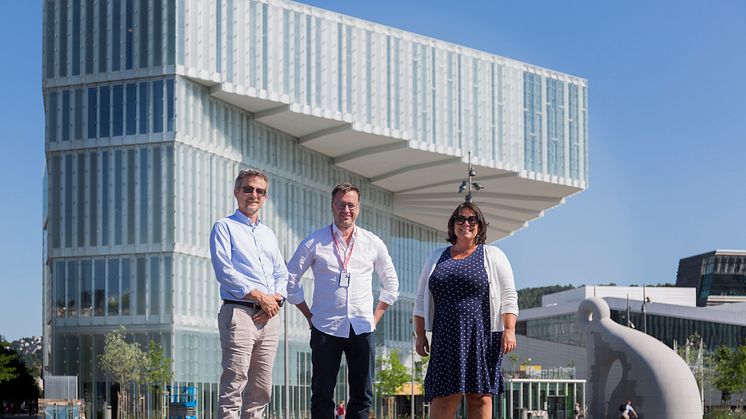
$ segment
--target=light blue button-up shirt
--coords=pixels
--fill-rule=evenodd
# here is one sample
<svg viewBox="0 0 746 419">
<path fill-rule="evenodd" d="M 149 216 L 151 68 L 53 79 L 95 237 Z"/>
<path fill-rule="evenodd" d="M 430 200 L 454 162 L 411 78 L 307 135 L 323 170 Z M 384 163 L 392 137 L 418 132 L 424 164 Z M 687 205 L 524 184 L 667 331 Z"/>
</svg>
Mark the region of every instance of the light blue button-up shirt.
<svg viewBox="0 0 746 419">
<path fill-rule="evenodd" d="M 288 273 L 275 236 L 271 229 L 259 220 L 255 223 L 238 209 L 234 214 L 219 220 L 213 226 L 210 237 L 211 260 L 220 288 L 221 298 L 231 300 L 245 300 L 245 296 L 255 289 L 270 295 L 278 293 L 285 297 L 287 296 L 287 283 Z"/>
</svg>

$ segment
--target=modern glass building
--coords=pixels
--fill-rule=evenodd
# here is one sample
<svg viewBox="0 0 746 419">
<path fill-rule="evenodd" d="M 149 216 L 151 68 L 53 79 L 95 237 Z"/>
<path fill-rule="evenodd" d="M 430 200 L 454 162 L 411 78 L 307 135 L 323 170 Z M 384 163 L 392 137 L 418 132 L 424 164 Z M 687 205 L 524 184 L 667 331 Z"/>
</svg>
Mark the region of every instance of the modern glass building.
<svg viewBox="0 0 746 419">
<path fill-rule="evenodd" d="M 44 313 L 45 365 L 49 374 L 79 375 L 80 393 L 99 414 L 102 404 L 112 401 L 111 384 L 97 367 L 106 332 L 124 324 L 131 338 L 145 346 L 150 339 L 161 342 L 174 362 L 175 381 L 198 386 L 199 417 L 212 417 L 220 368 L 216 316 L 221 301 L 209 260 L 208 235 L 213 221 L 233 212 L 232 181 L 239 168 L 256 167 L 271 175 L 270 198 L 261 216 L 277 235 L 287 258 L 304 235 L 329 222 L 328 195 L 333 184 L 350 180 L 362 188 L 363 208 L 359 223 L 385 239 L 401 279 L 401 298 L 387 314 L 376 335 L 382 351 L 398 348 L 409 354 L 411 327 L 409 323 L 418 274 L 427 252 L 445 241 L 445 225 L 451 210 L 464 197 L 456 192 L 467 171 L 465 155 L 470 152 L 484 189 L 475 196 L 491 224 L 489 240 L 504 238 L 588 186 L 587 82 L 583 79 L 294 2 L 275 0 L 44 0 L 43 51 L 43 91 L 46 114 L 46 157 L 44 237 Z M 307 412 L 310 395 L 310 358 L 307 324 L 295 310 L 288 310 L 286 345 L 280 346 L 274 380 L 277 385 L 269 412 L 284 417 L 301 417 Z"/>
<path fill-rule="evenodd" d="M 717 250 L 710 252 L 681 259 L 678 268 L 676 286 L 695 287 L 697 291 L 697 306 L 705 306 L 736 302 L 746 302 L 746 251 L 740 250 Z"/>
</svg>

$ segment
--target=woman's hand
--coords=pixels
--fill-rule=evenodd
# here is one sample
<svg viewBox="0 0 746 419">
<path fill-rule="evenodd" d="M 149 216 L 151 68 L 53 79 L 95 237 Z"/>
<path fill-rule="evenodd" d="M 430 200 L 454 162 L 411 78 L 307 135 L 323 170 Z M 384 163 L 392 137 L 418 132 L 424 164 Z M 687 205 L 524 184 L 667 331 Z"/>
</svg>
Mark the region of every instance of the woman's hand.
<svg viewBox="0 0 746 419">
<path fill-rule="evenodd" d="M 416 352 L 421 356 L 428 356 L 430 353 L 430 349 L 428 340 L 425 334 L 417 335 L 415 345 Z"/>
<path fill-rule="evenodd" d="M 515 329 L 509 329 L 505 328 L 503 332 L 502 337 L 502 346 L 503 354 L 509 353 L 516 349 L 517 345 L 515 334 Z"/>
</svg>

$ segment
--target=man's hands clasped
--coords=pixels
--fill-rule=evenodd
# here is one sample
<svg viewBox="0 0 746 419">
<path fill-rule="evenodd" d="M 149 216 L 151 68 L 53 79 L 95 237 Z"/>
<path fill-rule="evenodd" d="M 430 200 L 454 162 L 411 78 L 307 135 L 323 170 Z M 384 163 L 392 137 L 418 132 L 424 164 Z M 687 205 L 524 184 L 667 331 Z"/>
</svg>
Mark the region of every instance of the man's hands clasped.
<svg viewBox="0 0 746 419">
<path fill-rule="evenodd" d="M 265 323 L 270 319 L 278 314 L 280 309 L 280 304 L 284 299 L 284 297 L 278 293 L 274 294 L 265 294 L 254 289 L 248 296 L 258 303 L 261 308 L 262 309 L 252 316 L 252 319 L 257 323 Z"/>
</svg>

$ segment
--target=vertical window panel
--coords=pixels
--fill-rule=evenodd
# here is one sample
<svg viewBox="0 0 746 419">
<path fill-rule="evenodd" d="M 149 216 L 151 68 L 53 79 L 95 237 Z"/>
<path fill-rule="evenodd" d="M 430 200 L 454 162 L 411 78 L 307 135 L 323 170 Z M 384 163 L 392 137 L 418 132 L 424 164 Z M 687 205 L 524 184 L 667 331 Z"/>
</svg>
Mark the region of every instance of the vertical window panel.
<svg viewBox="0 0 746 419">
<path fill-rule="evenodd" d="M 72 247 L 72 219 L 73 175 L 73 156 L 69 154 L 65 156 L 64 180 L 65 184 L 64 218 L 65 218 L 64 224 L 65 238 L 65 247 Z"/>
<path fill-rule="evenodd" d="M 134 244 L 135 240 L 135 214 L 136 192 L 135 193 L 136 179 L 135 150 L 130 148 L 127 152 L 127 193 L 125 199 L 127 203 L 127 218 L 125 228 L 126 230 L 127 244 Z"/>
<path fill-rule="evenodd" d="M 99 1 L 99 12 L 98 19 L 99 27 L 98 54 L 99 72 L 103 73 L 107 71 L 108 57 L 107 44 L 108 26 L 107 28 L 108 20 L 108 1 Z"/>
<path fill-rule="evenodd" d="M 89 153 L 89 179 L 88 184 L 90 195 L 88 202 L 89 212 L 88 216 L 89 220 L 89 246 L 97 246 L 98 228 L 98 181 L 99 177 L 98 172 L 98 155 L 96 151 Z M 102 181 L 103 189 L 105 190 L 107 186 L 106 182 L 107 178 L 106 176 L 102 176 Z M 107 191 L 103 195 L 108 198 Z M 82 235 L 82 231 L 78 234 Z M 104 155 L 108 154 L 105 151 Z"/>
<path fill-rule="evenodd" d="M 64 262 L 59 261 L 55 263 L 53 275 L 54 279 L 54 297 L 55 317 L 64 317 L 66 308 L 65 299 L 65 285 L 66 279 L 65 266 Z"/>
<path fill-rule="evenodd" d="M 85 153 L 81 153 L 76 156 L 77 161 L 76 198 L 76 224 L 77 246 L 81 247 L 85 246 L 85 211 L 86 207 L 85 192 L 85 186 L 86 182 L 85 177 Z"/>
<path fill-rule="evenodd" d="M 81 261 L 80 292 L 81 290 L 80 299 L 80 315 L 84 317 L 90 317 L 92 314 L 92 310 L 93 306 L 92 301 L 92 261 Z"/>
<path fill-rule="evenodd" d="M 144 315 L 146 306 L 146 273 L 145 258 L 141 257 L 138 257 L 136 263 L 136 308 L 136 315 Z"/>
<path fill-rule="evenodd" d="M 142 69 L 148 67 L 148 56 L 149 38 L 148 34 L 149 30 L 148 21 L 149 17 L 148 0 L 140 0 L 139 14 L 140 18 L 139 38 L 138 40 L 140 48 L 139 49 L 139 65 Z"/>
<path fill-rule="evenodd" d="M 175 208 L 174 203 L 175 199 L 174 186 L 175 182 L 174 171 L 174 150 L 173 146 L 169 146 L 166 151 L 166 182 L 165 180 L 166 190 L 165 196 L 166 202 L 166 217 L 165 221 L 166 235 L 166 242 L 170 244 L 174 242 L 175 216 Z"/>
<path fill-rule="evenodd" d="M 59 77 L 67 77 L 67 70 L 68 62 L 67 58 L 68 52 L 68 44 L 67 40 L 68 34 L 68 0 L 59 0 L 59 12 L 60 17 L 59 22 L 59 63 L 58 61 L 59 69 Z"/>
<path fill-rule="evenodd" d="M 216 25 L 215 36 L 215 46 L 216 44 L 215 52 L 216 56 L 215 63 L 215 71 L 218 73 L 222 72 L 222 4 L 221 0 L 215 0 L 215 21 Z"/>
<path fill-rule="evenodd" d="M 61 244 L 61 182 L 62 178 L 61 173 L 61 160 L 59 155 L 53 155 L 51 161 L 50 173 L 51 217 L 51 232 L 52 248 L 59 248 Z"/>
<path fill-rule="evenodd" d="M 149 181 L 148 183 L 149 166 L 148 162 L 149 156 L 148 148 L 141 148 L 139 154 L 140 158 L 139 165 L 139 185 L 140 189 L 139 204 L 140 202 L 139 215 L 140 226 L 139 233 L 139 243 L 148 243 L 148 222 L 149 218 L 148 203 L 150 202 L 149 195 Z M 135 196 L 130 196 L 133 201 Z"/>
<path fill-rule="evenodd" d="M 97 123 L 98 110 L 97 101 L 97 88 L 93 87 L 88 89 L 87 111 L 87 138 L 92 139 L 97 137 L 98 124 Z"/>
<path fill-rule="evenodd" d="M 85 15 L 85 45 L 86 43 L 85 52 L 85 74 L 93 74 L 95 45 L 94 38 L 94 0 L 86 0 Z"/>
<path fill-rule="evenodd" d="M 122 259 L 121 270 L 121 315 L 130 315 L 131 290 L 131 271 L 130 260 L 131 259 L 127 258 Z"/>
<path fill-rule="evenodd" d="M 74 92 L 74 116 L 73 129 L 74 133 L 73 138 L 76 140 L 81 140 L 83 137 L 83 89 L 78 88 Z"/>
<path fill-rule="evenodd" d="M 166 102 L 167 112 L 166 119 L 167 127 L 166 132 L 174 132 L 175 101 L 174 90 L 174 79 L 170 79 L 166 81 L 166 91 L 167 89 Z"/>
<path fill-rule="evenodd" d="M 122 31 L 121 22 L 121 0 L 112 0 L 112 26 L 111 30 L 112 40 L 112 71 L 119 71 L 121 68 L 121 35 Z"/>
<path fill-rule="evenodd" d="M 148 124 L 149 118 L 149 106 L 150 104 L 148 91 L 149 91 L 149 82 L 142 82 L 138 84 L 139 90 L 139 96 L 138 100 L 139 106 L 139 114 L 138 118 L 139 126 L 139 133 L 144 134 L 149 132 L 149 128 Z"/>
<path fill-rule="evenodd" d="M 71 48 L 73 56 L 72 71 L 73 76 L 80 75 L 80 52 L 83 47 L 80 42 L 80 24 L 83 20 L 80 11 L 80 0 L 73 0 L 73 36 Z"/>
<path fill-rule="evenodd" d="M 109 316 L 115 316 L 119 315 L 119 302 L 120 297 L 119 282 L 120 278 L 119 263 L 119 259 L 110 259 L 108 262 L 108 277 L 107 300 L 107 312 Z"/>
<path fill-rule="evenodd" d="M 153 243 L 161 243 L 162 219 L 161 201 L 162 199 L 162 186 L 164 182 L 161 172 L 162 172 L 161 148 L 156 146 L 153 150 L 153 167 L 152 171 L 153 175 L 153 191 L 152 206 L 148 214 L 152 214 L 152 225 L 151 230 L 153 235 L 152 240 Z"/>
<path fill-rule="evenodd" d="M 163 14 L 163 9 L 162 0 L 153 0 L 153 33 L 152 37 L 153 43 L 153 66 L 162 66 L 163 42 L 162 24 Z"/>
<path fill-rule="evenodd" d="M 173 314 L 173 286 L 172 259 L 169 255 L 164 258 L 164 279 L 163 283 L 164 307 L 163 311 L 165 315 L 169 315 Z"/>
<path fill-rule="evenodd" d="M 105 311 L 104 305 L 105 303 L 106 270 L 106 265 L 104 260 L 96 260 L 94 263 L 94 287 L 93 316 L 103 316 Z"/>
<path fill-rule="evenodd" d="M 110 109 L 111 105 L 110 94 L 110 86 L 101 86 L 99 89 L 100 98 L 99 107 L 99 137 L 110 137 Z"/>
<path fill-rule="evenodd" d="M 46 78 L 53 78 L 55 75 L 54 71 L 56 46 L 55 45 L 55 32 L 56 26 L 55 17 L 55 1 L 47 1 L 46 6 L 46 22 L 45 45 L 46 50 L 45 52 L 45 56 Z"/>
<path fill-rule="evenodd" d="M 150 298 L 149 310 L 151 315 L 159 315 L 160 313 L 161 282 L 160 271 L 160 257 L 150 257 L 150 286 L 148 294 Z"/>
<path fill-rule="evenodd" d="M 137 85 L 134 83 L 126 84 L 126 135 L 132 135 L 136 134 L 137 124 Z"/>
<path fill-rule="evenodd" d="M 114 153 L 114 212 L 113 216 L 114 224 L 114 245 L 121 245 L 123 240 L 123 220 L 124 216 L 123 211 L 124 192 L 123 167 L 123 150 L 116 150 Z"/>
<path fill-rule="evenodd" d="M 152 132 L 159 133 L 163 131 L 163 80 L 157 80 L 152 83 L 153 92 L 152 95 Z"/>
<path fill-rule="evenodd" d="M 61 109 L 62 113 L 61 134 L 61 141 L 70 141 L 70 107 L 71 101 L 70 94 L 70 90 L 64 90 L 62 93 L 62 105 Z"/>
<path fill-rule="evenodd" d="M 77 317 L 78 296 L 78 273 L 77 271 L 78 261 L 71 261 L 67 263 L 67 307 L 66 311 L 68 317 Z"/>
<path fill-rule="evenodd" d="M 175 52 L 176 48 L 175 44 L 176 38 L 176 22 L 175 18 L 176 8 L 175 0 L 167 0 L 167 31 L 166 38 L 167 36 L 166 53 L 166 65 L 175 65 Z"/>
<path fill-rule="evenodd" d="M 127 70 L 133 69 L 134 45 L 134 18 L 133 14 L 134 8 L 134 0 L 125 0 L 125 66 Z"/>
<path fill-rule="evenodd" d="M 49 142 L 58 142 L 58 92 L 50 92 L 49 95 L 48 123 L 48 130 L 47 134 Z"/>
<path fill-rule="evenodd" d="M 124 86 L 120 84 L 113 86 L 113 112 L 112 117 L 113 121 L 113 136 L 119 136 L 123 135 L 124 123 Z"/>
</svg>

